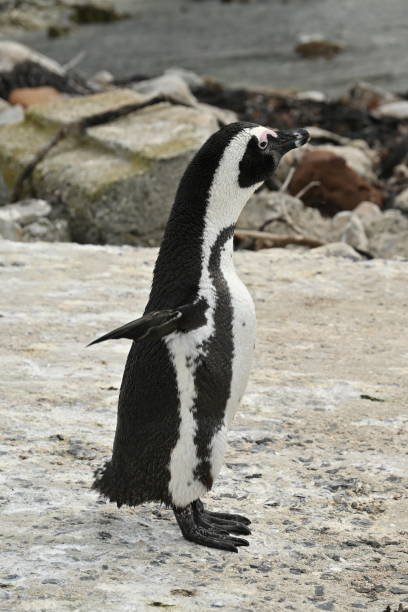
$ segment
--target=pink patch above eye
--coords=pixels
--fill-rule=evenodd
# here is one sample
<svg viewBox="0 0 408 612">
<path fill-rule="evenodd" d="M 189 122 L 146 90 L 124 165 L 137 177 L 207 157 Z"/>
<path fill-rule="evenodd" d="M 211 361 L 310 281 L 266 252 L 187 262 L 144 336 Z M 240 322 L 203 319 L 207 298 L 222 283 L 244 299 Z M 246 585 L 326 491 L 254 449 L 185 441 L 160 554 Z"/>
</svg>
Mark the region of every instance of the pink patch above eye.
<svg viewBox="0 0 408 612">
<path fill-rule="evenodd" d="M 260 134 L 259 139 L 259 143 L 262 144 L 267 144 L 268 140 L 268 135 L 270 135 L 275 138 L 279 137 L 278 136 L 277 134 L 274 130 L 268 129 L 266 129 Z"/>
</svg>

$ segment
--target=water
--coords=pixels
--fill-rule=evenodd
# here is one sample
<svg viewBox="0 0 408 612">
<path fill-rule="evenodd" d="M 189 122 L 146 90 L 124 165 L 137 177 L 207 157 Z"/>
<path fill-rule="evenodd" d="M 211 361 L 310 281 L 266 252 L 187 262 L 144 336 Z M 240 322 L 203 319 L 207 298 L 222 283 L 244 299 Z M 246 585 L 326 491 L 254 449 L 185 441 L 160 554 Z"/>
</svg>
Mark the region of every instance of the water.
<svg viewBox="0 0 408 612">
<path fill-rule="evenodd" d="M 408 0 L 293 0 L 254 0 L 249 3 L 222 3 L 218 0 L 122 0 L 132 15 L 130 19 L 109 24 L 81 26 L 65 37 L 49 40 L 44 32 L 25 33 L 18 39 L 64 63 L 82 50 L 87 52 L 80 69 L 88 75 L 105 68 L 118 77 L 136 73 L 156 74 L 171 66 L 180 66 L 238 85 L 274 88 L 316 89 L 332 94 L 340 94 L 351 81 L 366 80 L 390 90 L 403 92 L 408 90 L 408 61 L 407 44 L 408 22 Z M 345 50 L 333 59 L 305 60 L 296 55 L 294 49 L 300 35 L 320 33 L 330 40 L 345 45 Z"/>
</svg>

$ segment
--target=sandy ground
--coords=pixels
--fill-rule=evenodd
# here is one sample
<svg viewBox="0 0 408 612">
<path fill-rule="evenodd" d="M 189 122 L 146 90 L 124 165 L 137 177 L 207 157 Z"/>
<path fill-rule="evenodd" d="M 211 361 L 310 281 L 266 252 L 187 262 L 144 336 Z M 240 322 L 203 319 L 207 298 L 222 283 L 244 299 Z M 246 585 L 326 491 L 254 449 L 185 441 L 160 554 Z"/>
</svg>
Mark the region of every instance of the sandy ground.
<svg viewBox="0 0 408 612">
<path fill-rule="evenodd" d="M 136 317 L 146 302 L 155 250 L 54 244 L 23 244 L 0 241 L 1 431 L 1 543 L 0 609 L 7 611 L 147 611 L 157 608 L 185 611 L 262 611 L 365 610 L 380 612 L 408 607 L 407 487 L 408 361 L 408 273 L 406 261 L 355 261 L 278 250 L 236 254 L 238 268 L 256 300 L 259 325 L 256 358 L 249 387 L 231 433 L 226 465 L 206 502 L 214 509 L 230 509 L 250 516 L 254 524 L 249 548 L 234 554 L 203 548 L 183 540 L 170 511 L 153 505 L 121 510 L 98 499 L 90 489 L 93 469 L 109 454 L 113 437 L 118 389 L 128 345 L 126 340 L 87 349 L 83 346 L 100 333 Z"/>
<path fill-rule="evenodd" d="M 131 19 L 112 23 L 81 26 L 67 36 L 50 40 L 44 31 L 16 34 L 22 41 L 63 62 L 69 61 L 80 51 L 85 51 L 86 55 L 80 67 L 88 75 L 100 69 L 110 70 L 117 76 L 127 76 L 131 74 L 156 74 L 171 66 L 179 66 L 216 77 L 230 84 L 274 88 L 318 89 L 333 94 L 342 93 L 351 81 L 366 80 L 394 91 L 407 91 L 408 65 L 406 49 L 408 14 L 406 0 L 271 0 L 253 0 L 249 2 L 223 3 L 217 0 L 119 0 L 118 4 L 131 14 Z M 310 61 L 299 58 L 294 50 L 300 36 L 316 34 L 344 46 L 344 52 L 329 61 L 325 59 Z"/>
</svg>

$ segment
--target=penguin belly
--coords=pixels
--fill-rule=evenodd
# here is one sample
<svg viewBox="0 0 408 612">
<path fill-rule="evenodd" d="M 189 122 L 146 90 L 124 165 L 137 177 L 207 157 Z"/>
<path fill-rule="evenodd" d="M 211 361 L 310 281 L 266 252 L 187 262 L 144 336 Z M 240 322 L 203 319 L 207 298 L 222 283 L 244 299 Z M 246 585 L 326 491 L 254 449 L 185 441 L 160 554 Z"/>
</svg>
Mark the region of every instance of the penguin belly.
<svg viewBox="0 0 408 612">
<path fill-rule="evenodd" d="M 210 489 L 223 464 L 227 440 L 227 432 L 247 384 L 254 346 L 256 322 L 253 301 L 247 289 L 237 275 L 232 263 L 232 254 L 222 253 L 221 263 L 216 282 L 201 294 L 214 307 L 209 309 L 207 325 L 187 334 L 174 333 L 165 340 L 177 377 L 179 404 L 179 438 L 171 454 L 169 466 L 169 494 L 175 506 L 183 507 L 196 500 Z"/>
<path fill-rule="evenodd" d="M 226 409 L 226 424 L 229 426 L 238 408 L 247 385 L 251 367 L 256 337 L 256 318 L 254 302 L 247 288 L 237 274 L 230 256 L 224 267 L 225 271 L 225 276 L 228 286 L 231 302 L 233 323 L 232 325 L 233 347 L 232 372 L 231 388 L 230 397 Z"/>
</svg>

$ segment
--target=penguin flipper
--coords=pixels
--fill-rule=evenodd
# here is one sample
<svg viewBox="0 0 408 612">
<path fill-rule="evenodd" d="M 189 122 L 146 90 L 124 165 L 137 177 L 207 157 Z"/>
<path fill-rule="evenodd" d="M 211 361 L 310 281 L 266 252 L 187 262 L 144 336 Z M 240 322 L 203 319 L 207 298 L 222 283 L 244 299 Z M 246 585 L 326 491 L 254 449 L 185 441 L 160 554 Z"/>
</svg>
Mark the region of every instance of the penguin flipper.
<svg viewBox="0 0 408 612">
<path fill-rule="evenodd" d="M 142 317 L 117 328 L 98 338 L 86 346 L 90 346 L 111 339 L 127 338 L 136 341 L 149 337 L 149 339 L 158 339 L 177 330 L 186 332 L 206 324 L 205 312 L 208 307 L 207 303 L 203 298 L 196 302 L 189 304 L 183 305 L 175 309 L 167 309 L 149 312 Z"/>
<path fill-rule="evenodd" d="M 148 313 L 142 317 L 115 329 L 89 343 L 87 347 L 107 340 L 113 339 L 128 338 L 136 342 L 150 336 L 153 339 L 157 339 L 170 333 L 176 330 L 177 326 L 177 321 L 181 318 L 183 313 L 179 310 L 162 310 Z"/>
</svg>

